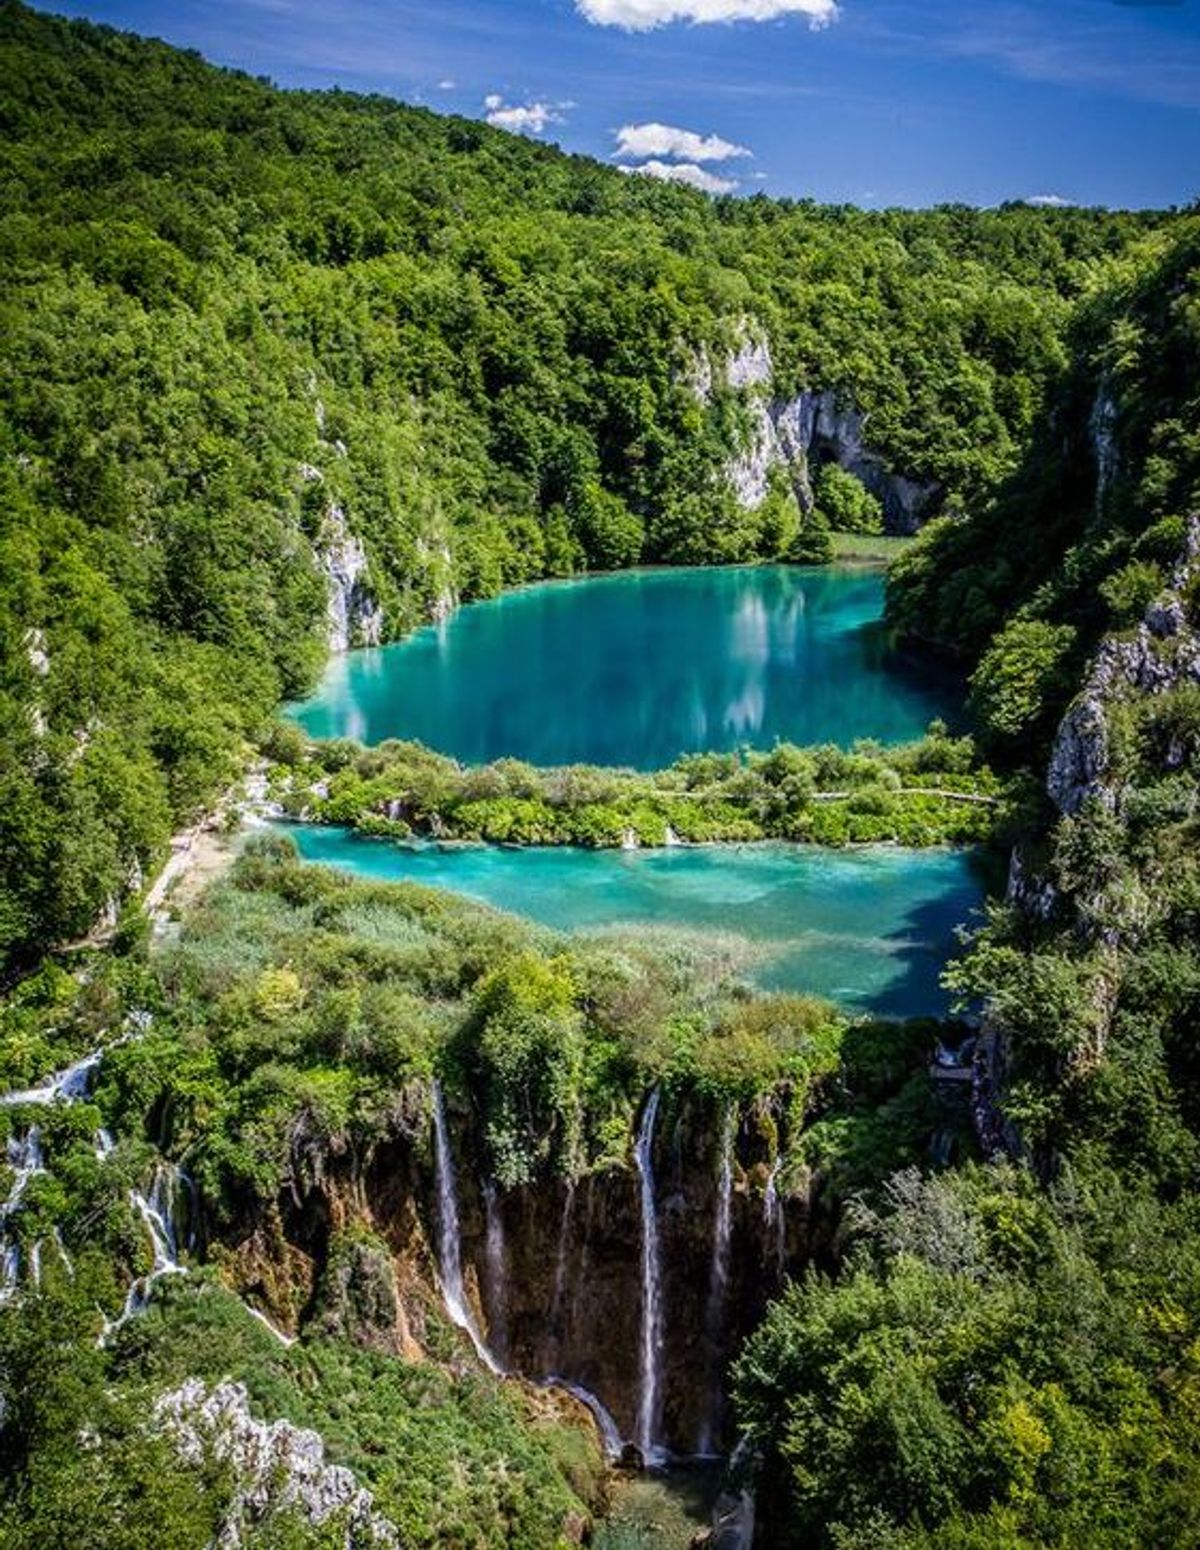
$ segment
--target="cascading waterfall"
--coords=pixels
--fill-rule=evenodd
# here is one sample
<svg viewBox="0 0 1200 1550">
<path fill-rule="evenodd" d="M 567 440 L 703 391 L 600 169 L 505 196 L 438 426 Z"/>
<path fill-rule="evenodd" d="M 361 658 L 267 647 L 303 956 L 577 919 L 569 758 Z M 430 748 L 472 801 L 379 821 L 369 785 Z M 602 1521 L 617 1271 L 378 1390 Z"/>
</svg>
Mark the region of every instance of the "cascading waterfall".
<svg viewBox="0 0 1200 1550">
<path fill-rule="evenodd" d="M 154 1284 L 168 1274 L 186 1274 L 186 1267 L 179 1263 L 175 1200 L 182 1187 L 188 1192 L 187 1248 L 194 1249 L 198 1204 L 195 1182 L 179 1168 L 161 1164 L 156 1170 L 148 1195 L 134 1189 L 128 1199 L 148 1229 L 153 1251 L 152 1270 L 132 1283 L 119 1318 L 105 1321 L 101 1344 L 128 1320 L 146 1308 Z M 108 1050 L 144 1034 L 153 1020 L 149 1012 L 130 1012 L 121 1035 L 35 1087 L 0 1094 L 0 1107 L 47 1106 L 55 1102 L 76 1103 L 89 1097 L 92 1078 Z M 33 1125 L 24 1137 L 9 1138 L 7 1156 L 15 1176 L 7 1199 L 0 1204 L 0 1302 L 12 1296 L 20 1285 L 20 1248 L 7 1233 L 7 1222 L 19 1205 L 31 1177 L 45 1171 L 39 1128 Z M 76 1270 L 57 1225 L 51 1230 L 51 1239 L 64 1272 L 73 1279 Z M 115 1147 L 115 1139 L 105 1127 L 96 1131 L 93 1146 L 97 1160 L 105 1163 Z M 35 1241 L 29 1250 L 29 1276 L 35 1288 L 41 1285 L 43 1240 Z M 261 1313 L 243 1305 L 286 1346 L 295 1341 L 274 1327 Z"/>
<path fill-rule="evenodd" d="M 60 1099 L 74 1101 L 87 1096 L 92 1073 L 103 1059 L 103 1050 L 95 1050 L 67 1069 L 50 1077 L 42 1084 L 33 1088 L 8 1092 L 0 1096 L 0 1106 L 46 1106 Z"/>
<path fill-rule="evenodd" d="M 712 1393 L 708 1415 L 702 1429 L 698 1450 L 702 1456 L 711 1454 L 720 1430 L 722 1406 L 720 1380 L 719 1353 L 728 1290 L 732 1219 L 733 1158 L 736 1127 L 736 1110 L 730 1107 L 723 1122 L 709 1289 L 706 1307 L 706 1333 L 710 1364 L 715 1370 L 709 1374 Z"/>
<path fill-rule="evenodd" d="M 661 1258 L 653 1167 L 653 1143 L 660 1098 L 659 1088 L 654 1088 L 647 1100 L 637 1136 L 634 1153 L 640 1184 L 642 1239 L 641 1265 L 642 1277 L 642 1318 L 640 1360 L 640 1387 L 637 1417 L 636 1441 L 647 1466 L 660 1460 L 663 1454 L 656 1444 L 661 1394 L 663 1331 Z"/>
<path fill-rule="evenodd" d="M 8 1196 L 0 1206 L 0 1300 L 5 1300 L 15 1294 L 20 1274 L 20 1250 L 8 1231 L 9 1221 L 19 1207 L 31 1178 L 45 1171 L 39 1128 L 35 1125 L 22 1137 L 11 1137 L 7 1144 L 7 1160 L 15 1175 Z M 31 1266 L 40 1276 L 40 1257 L 35 1243 L 31 1256 Z"/>
<path fill-rule="evenodd" d="M 0 1093 L 0 1107 L 46 1107 L 56 1102 L 75 1103 L 88 1098 L 93 1074 L 108 1050 L 144 1033 L 152 1021 L 150 1012 L 136 1011 L 129 1014 L 122 1032 L 116 1039 L 92 1051 L 62 1071 L 54 1074 L 37 1086 Z M 33 1125 L 24 1137 L 9 1138 L 6 1155 L 15 1175 L 8 1198 L 0 1204 L 0 1302 L 15 1294 L 20 1280 L 20 1250 L 8 1232 L 8 1222 L 20 1202 L 30 1178 L 45 1170 L 38 1127 Z M 35 1285 L 41 1284 L 41 1245 L 37 1242 L 30 1249 L 30 1273 Z M 103 1129 L 96 1136 L 97 1159 L 104 1160 L 112 1149 L 114 1139 Z M 64 1267 L 73 1275 L 73 1269 L 57 1228 L 53 1233 Z"/>
<path fill-rule="evenodd" d="M 501 1352 L 505 1349 L 504 1333 L 506 1326 L 506 1253 L 503 1224 L 496 1187 L 490 1181 L 484 1188 L 485 1222 L 485 1251 L 488 1285 L 487 1304 L 490 1336 L 492 1347 Z"/>
<path fill-rule="evenodd" d="M 62 1265 L 69 1278 L 74 1279 L 75 1271 L 73 1263 L 63 1241 L 60 1229 L 56 1225 L 52 1231 L 52 1238 Z"/>
<path fill-rule="evenodd" d="M 130 1191 L 130 1202 L 146 1226 L 152 1244 L 153 1262 L 150 1271 L 134 1280 L 129 1288 L 122 1313 L 113 1321 L 106 1321 L 101 1342 L 147 1307 L 155 1284 L 166 1276 L 187 1274 L 186 1269 L 178 1260 L 178 1239 L 174 1209 L 174 1202 L 181 1181 L 178 1169 L 169 1165 L 160 1165 L 156 1168 L 149 1195 L 135 1189 Z"/>
<path fill-rule="evenodd" d="M 503 1375 L 503 1371 L 483 1341 L 465 1293 L 461 1259 L 461 1245 L 456 1178 L 440 1082 L 433 1080 L 432 1089 L 439 1228 L 438 1259 L 443 1298 L 448 1313 L 453 1323 L 468 1335 L 479 1357 L 494 1374 Z"/>
<path fill-rule="evenodd" d="M 567 1182 L 565 1198 L 557 1248 L 555 1276 L 550 1314 L 550 1327 L 554 1334 L 556 1348 L 560 1356 L 565 1342 L 566 1316 L 565 1304 L 571 1228 L 575 1201 L 575 1181 L 572 1176 Z"/>
<path fill-rule="evenodd" d="M 179 1263 L 173 1203 L 179 1182 L 179 1171 L 171 1165 L 158 1165 L 148 1194 L 136 1189 L 129 1191 L 129 1202 L 141 1218 L 149 1234 L 153 1255 L 151 1270 L 134 1280 L 129 1287 L 121 1314 L 114 1320 L 106 1319 L 98 1342 L 101 1346 L 131 1319 L 144 1311 L 149 1303 L 154 1285 L 165 1276 L 187 1274 L 186 1268 Z"/>
<path fill-rule="evenodd" d="M 622 1457 L 626 1445 L 613 1417 L 597 1396 L 581 1385 L 557 1375 L 552 1375 L 545 1380 L 544 1387 L 557 1388 L 571 1395 L 590 1411 L 600 1433 L 606 1457 L 615 1462 Z"/>
<path fill-rule="evenodd" d="M 139 1009 L 128 1014 L 124 1027 L 119 1036 L 89 1053 L 69 1067 L 51 1076 L 36 1087 L 0 1093 L 0 1106 L 46 1106 L 61 1099 L 70 1102 L 86 1098 L 90 1090 L 92 1075 L 102 1061 L 106 1052 L 144 1034 L 152 1022 L 152 1014 Z"/>
<path fill-rule="evenodd" d="M 782 1277 L 784 1269 L 786 1250 L 786 1223 L 782 1199 L 779 1192 L 778 1181 L 784 1159 L 780 1155 L 775 1158 L 770 1171 L 763 1200 L 764 1221 L 774 1235 L 776 1268 L 777 1274 Z"/>
</svg>

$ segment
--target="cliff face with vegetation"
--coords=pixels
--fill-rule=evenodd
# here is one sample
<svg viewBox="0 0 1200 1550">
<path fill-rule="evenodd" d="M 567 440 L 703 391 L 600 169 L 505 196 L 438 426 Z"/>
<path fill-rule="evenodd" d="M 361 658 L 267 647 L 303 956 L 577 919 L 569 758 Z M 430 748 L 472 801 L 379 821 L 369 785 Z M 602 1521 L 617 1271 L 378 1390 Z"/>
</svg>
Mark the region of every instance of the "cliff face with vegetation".
<svg viewBox="0 0 1200 1550">
<path fill-rule="evenodd" d="M 828 554 L 827 527 L 879 520 L 854 473 L 875 487 L 893 522 L 906 526 L 923 510 L 885 482 L 897 475 L 956 512 L 1015 464 L 1063 362 L 1063 328 L 1090 275 L 1157 219 L 1076 211 L 890 212 L 701 198 L 470 123 L 348 93 L 284 93 L 163 46 L 36 14 L 7 0 L 0 7 L 0 107 L 6 199 L 0 230 L 5 348 L 0 377 L 0 642 L 4 749 L 0 775 L 0 955 L 26 962 L 41 943 L 79 937 L 149 869 L 170 835 L 230 783 L 275 705 L 310 684 L 328 648 L 396 635 L 456 604 L 535 577 L 649 561 L 709 562 Z M 736 471 L 782 404 L 814 406 L 814 436 L 750 485 Z M 749 319 L 771 381 L 715 364 L 740 360 Z M 698 395 L 696 361 L 714 362 Z"/>
<path fill-rule="evenodd" d="M 0 1524 L 15 1544 L 38 1545 L 48 1522 L 87 1523 L 96 1491 L 122 1497 L 182 1447 L 174 1498 L 150 1490 L 136 1522 L 170 1522 L 189 1545 L 232 1514 L 258 1531 L 326 1509 L 399 1526 L 403 1543 L 555 1544 L 581 1534 L 604 1500 L 600 1452 L 717 1451 L 733 1441 L 726 1365 L 786 1274 L 833 1259 L 828 1198 L 927 1155 L 936 1134 L 966 1143 L 966 1115 L 937 1101 L 924 1077 L 937 1025 L 849 1025 L 828 1006 L 801 997 L 750 997 L 713 940 L 568 940 L 421 887 L 360 884 L 298 863 L 286 842 L 261 839 L 150 961 L 105 954 L 83 992 L 70 977 L 29 980 L 5 1006 L 3 1129 L 29 1169 L 12 1180 L 0 1225 L 9 1305 L 0 1309 L 0 1382 L 5 1399 L 6 1491 Z M 298 1462 L 294 1487 L 272 1495 L 254 1472 L 269 1435 Z M 29 1077 L 97 1042 L 100 1047 L 51 1090 L 29 1087 Z M 448 1456 L 461 1461 L 460 1489 L 441 1492 Z M 75 1446 L 81 1424 L 98 1438 L 86 1457 Z M 325 1438 L 323 1460 L 295 1427 Z M 232 1374 L 248 1397 L 216 1390 Z"/>
<path fill-rule="evenodd" d="M 969 523 L 935 523 L 894 569 L 892 620 L 966 657 L 983 734 L 1001 763 L 1024 762 L 1042 811 L 1028 823 L 1008 892 L 952 971 L 959 990 L 984 1002 L 989 1033 L 987 1139 L 1002 1155 L 934 1179 L 903 1173 L 888 1182 L 885 1207 L 859 1214 L 841 1278 L 795 1287 L 774 1306 L 737 1365 L 738 1411 L 765 1458 L 761 1503 L 776 1543 L 905 1546 L 1186 1543 L 1196 1538 L 1200 1442 L 1195 1405 L 1195 1339 L 1200 1326 L 1197 1061 L 1197 813 L 1200 808 L 1200 709 L 1196 673 L 1195 516 L 1200 499 L 1196 435 L 1198 240 L 1194 218 L 1123 263 L 1080 311 L 1073 330 L 1074 358 L 1047 426 L 1019 474 Z"/>
</svg>

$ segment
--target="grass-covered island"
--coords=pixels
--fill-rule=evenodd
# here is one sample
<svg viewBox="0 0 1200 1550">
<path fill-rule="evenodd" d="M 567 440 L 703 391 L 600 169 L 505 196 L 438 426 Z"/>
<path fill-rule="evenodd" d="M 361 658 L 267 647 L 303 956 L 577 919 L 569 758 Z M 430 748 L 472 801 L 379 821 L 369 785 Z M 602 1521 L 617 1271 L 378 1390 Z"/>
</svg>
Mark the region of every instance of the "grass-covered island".
<svg viewBox="0 0 1200 1550">
<path fill-rule="evenodd" d="M 523 845 L 577 845 L 595 848 L 777 839 L 832 845 L 890 842 L 912 847 L 987 842 L 1012 829 L 1020 793 L 979 761 L 970 737 L 952 737 L 937 724 L 921 742 L 894 748 L 861 741 L 848 751 L 832 745 L 808 749 L 782 744 L 767 752 L 687 755 L 665 771 L 648 773 L 582 766 L 544 771 L 512 759 L 473 769 L 416 744 L 391 741 L 367 748 L 343 741 L 307 742 L 283 725 L 272 738 L 271 795 L 291 817 L 352 827 L 364 834 L 401 839 L 416 837 Z"/>
</svg>

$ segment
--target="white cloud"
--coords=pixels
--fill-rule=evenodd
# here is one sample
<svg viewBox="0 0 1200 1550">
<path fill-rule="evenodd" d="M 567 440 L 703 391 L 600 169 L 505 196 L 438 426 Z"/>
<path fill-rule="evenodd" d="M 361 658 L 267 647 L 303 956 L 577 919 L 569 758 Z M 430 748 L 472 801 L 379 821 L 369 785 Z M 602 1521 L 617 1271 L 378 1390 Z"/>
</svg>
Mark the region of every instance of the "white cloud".
<svg viewBox="0 0 1200 1550">
<path fill-rule="evenodd" d="M 456 89 L 458 83 L 452 78 L 446 78 L 441 80 L 437 83 L 438 89 L 444 91 L 452 91 Z"/>
<path fill-rule="evenodd" d="M 650 160 L 640 165 L 623 167 L 619 170 L 634 175 L 645 176 L 686 185 L 703 192 L 714 194 L 731 192 L 739 186 L 737 180 L 719 177 L 694 163 L 665 162 L 660 160 Z"/>
<path fill-rule="evenodd" d="M 1025 199 L 1024 203 L 1035 207 L 1060 208 L 1069 205 L 1069 200 L 1057 194 L 1038 194 Z"/>
<path fill-rule="evenodd" d="M 521 105 L 505 103 L 503 96 L 497 93 L 491 93 L 484 100 L 486 120 L 490 125 L 516 133 L 541 134 L 548 125 L 566 122 L 560 109 L 573 105 L 568 103 L 554 104 L 538 101 Z"/>
<path fill-rule="evenodd" d="M 664 157 L 693 163 L 718 162 L 752 155 L 748 148 L 730 142 L 716 135 L 703 136 L 692 131 L 654 122 L 638 125 L 628 124 L 616 131 L 618 157 L 633 159 Z"/>
<path fill-rule="evenodd" d="M 597 25 L 617 26 L 630 31 L 645 31 L 679 21 L 701 23 L 772 20 L 789 15 L 804 15 L 815 29 L 834 21 L 838 13 L 837 0 L 576 0 L 576 8 L 585 19 Z"/>
</svg>

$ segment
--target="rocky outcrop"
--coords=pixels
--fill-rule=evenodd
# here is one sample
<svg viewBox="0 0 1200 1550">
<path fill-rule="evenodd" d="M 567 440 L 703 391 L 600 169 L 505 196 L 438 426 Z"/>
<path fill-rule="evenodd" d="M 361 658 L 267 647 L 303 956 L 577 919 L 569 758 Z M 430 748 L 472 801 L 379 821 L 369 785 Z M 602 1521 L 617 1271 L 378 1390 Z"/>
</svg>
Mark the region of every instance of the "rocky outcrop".
<svg viewBox="0 0 1200 1550">
<path fill-rule="evenodd" d="M 1200 636 L 1189 624 L 1184 596 L 1200 571 L 1200 520 L 1197 516 L 1190 523 L 1185 551 L 1165 593 L 1151 604 L 1144 620 L 1130 636 L 1114 636 L 1104 641 L 1081 692 L 1064 717 L 1054 742 L 1047 779 L 1047 791 L 1061 813 L 1072 815 L 1092 799 L 1114 809 L 1120 796 L 1114 779 L 1109 714 L 1119 702 L 1133 695 L 1157 697 L 1187 683 L 1200 684 Z"/>
<path fill-rule="evenodd" d="M 317 1294 L 316 1310 L 310 1326 L 325 1336 L 349 1340 L 365 1348 L 414 1360 L 421 1359 L 421 1348 L 413 1338 L 397 1286 L 394 1264 L 386 1243 L 348 1234 L 333 1245 Z"/>
<path fill-rule="evenodd" d="M 754 510 L 766 500 L 774 471 L 783 469 L 803 511 L 813 506 L 812 474 L 822 462 L 833 462 L 858 479 L 882 504 L 887 532 L 913 534 L 936 509 L 942 492 L 936 483 L 912 479 L 889 468 L 885 458 L 869 446 L 866 417 L 851 401 L 831 390 L 806 390 L 788 398 L 773 393 L 775 371 L 769 340 L 749 319 L 741 324 L 737 344 L 724 363 L 726 386 L 743 397 L 748 423 L 745 444 L 726 472 L 740 505 Z M 693 392 L 705 402 L 712 393 L 713 369 L 706 355 L 700 356 L 703 363 L 688 374 Z"/>
<path fill-rule="evenodd" d="M 231 1468 L 235 1489 L 216 1541 L 219 1550 L 235 1550 L 254 1543 L 259 1525 L 277 1514 L 293 1515 L 312 1528 L 335 1529 L 346 1550 L 398 1550 L 401 1542 L 396 1527 L 374 1509 L 373 1497 L 347 1468 L 326 1463 L 322 1437 L 282 1419 L 267 1424 L 251 1415 L 247 1391 L 240 1383 L 224 1382 L 211 1389 L 196 1378 L 160 1398 L 153 1414 L 187 1465 L 199 1469 L 214 1461 Z"/>
<path fill-rule="evenodd" d="M 350 529 L 343 505 L 334 497 L 326 502 L 314 544 L 315 557 L 328 585 L 327 636 L 330 651 L 340 654 L 355 646 L 378 645 L 383 638 L 384 615 L 370 587 L 368 558 L 361 540 Z M 320 455 L 330 454 L 337 459 L 345 459 L 349 453 L 341 439 L 328 440 L 326 408 L 317 394 L 317 383 L 313 377 L 308 384 L 314 399 L 313 409 Z M 304 460 L 296 470 L 302 484 L 324 486 L 325 477 L 320 467 Z"/>
<path fill-rule="evenodd" d="M 353 646 L 378 645 L 383 638 L 384 618 L 368 584 L 368 560 L 362 541 L 350 531 L 343 508 L 334 501 L 327 507 L 315 547 L 318 563 L 328 582 L 327 626 L 330 650 L 343 653 Z"/>
</svg>

